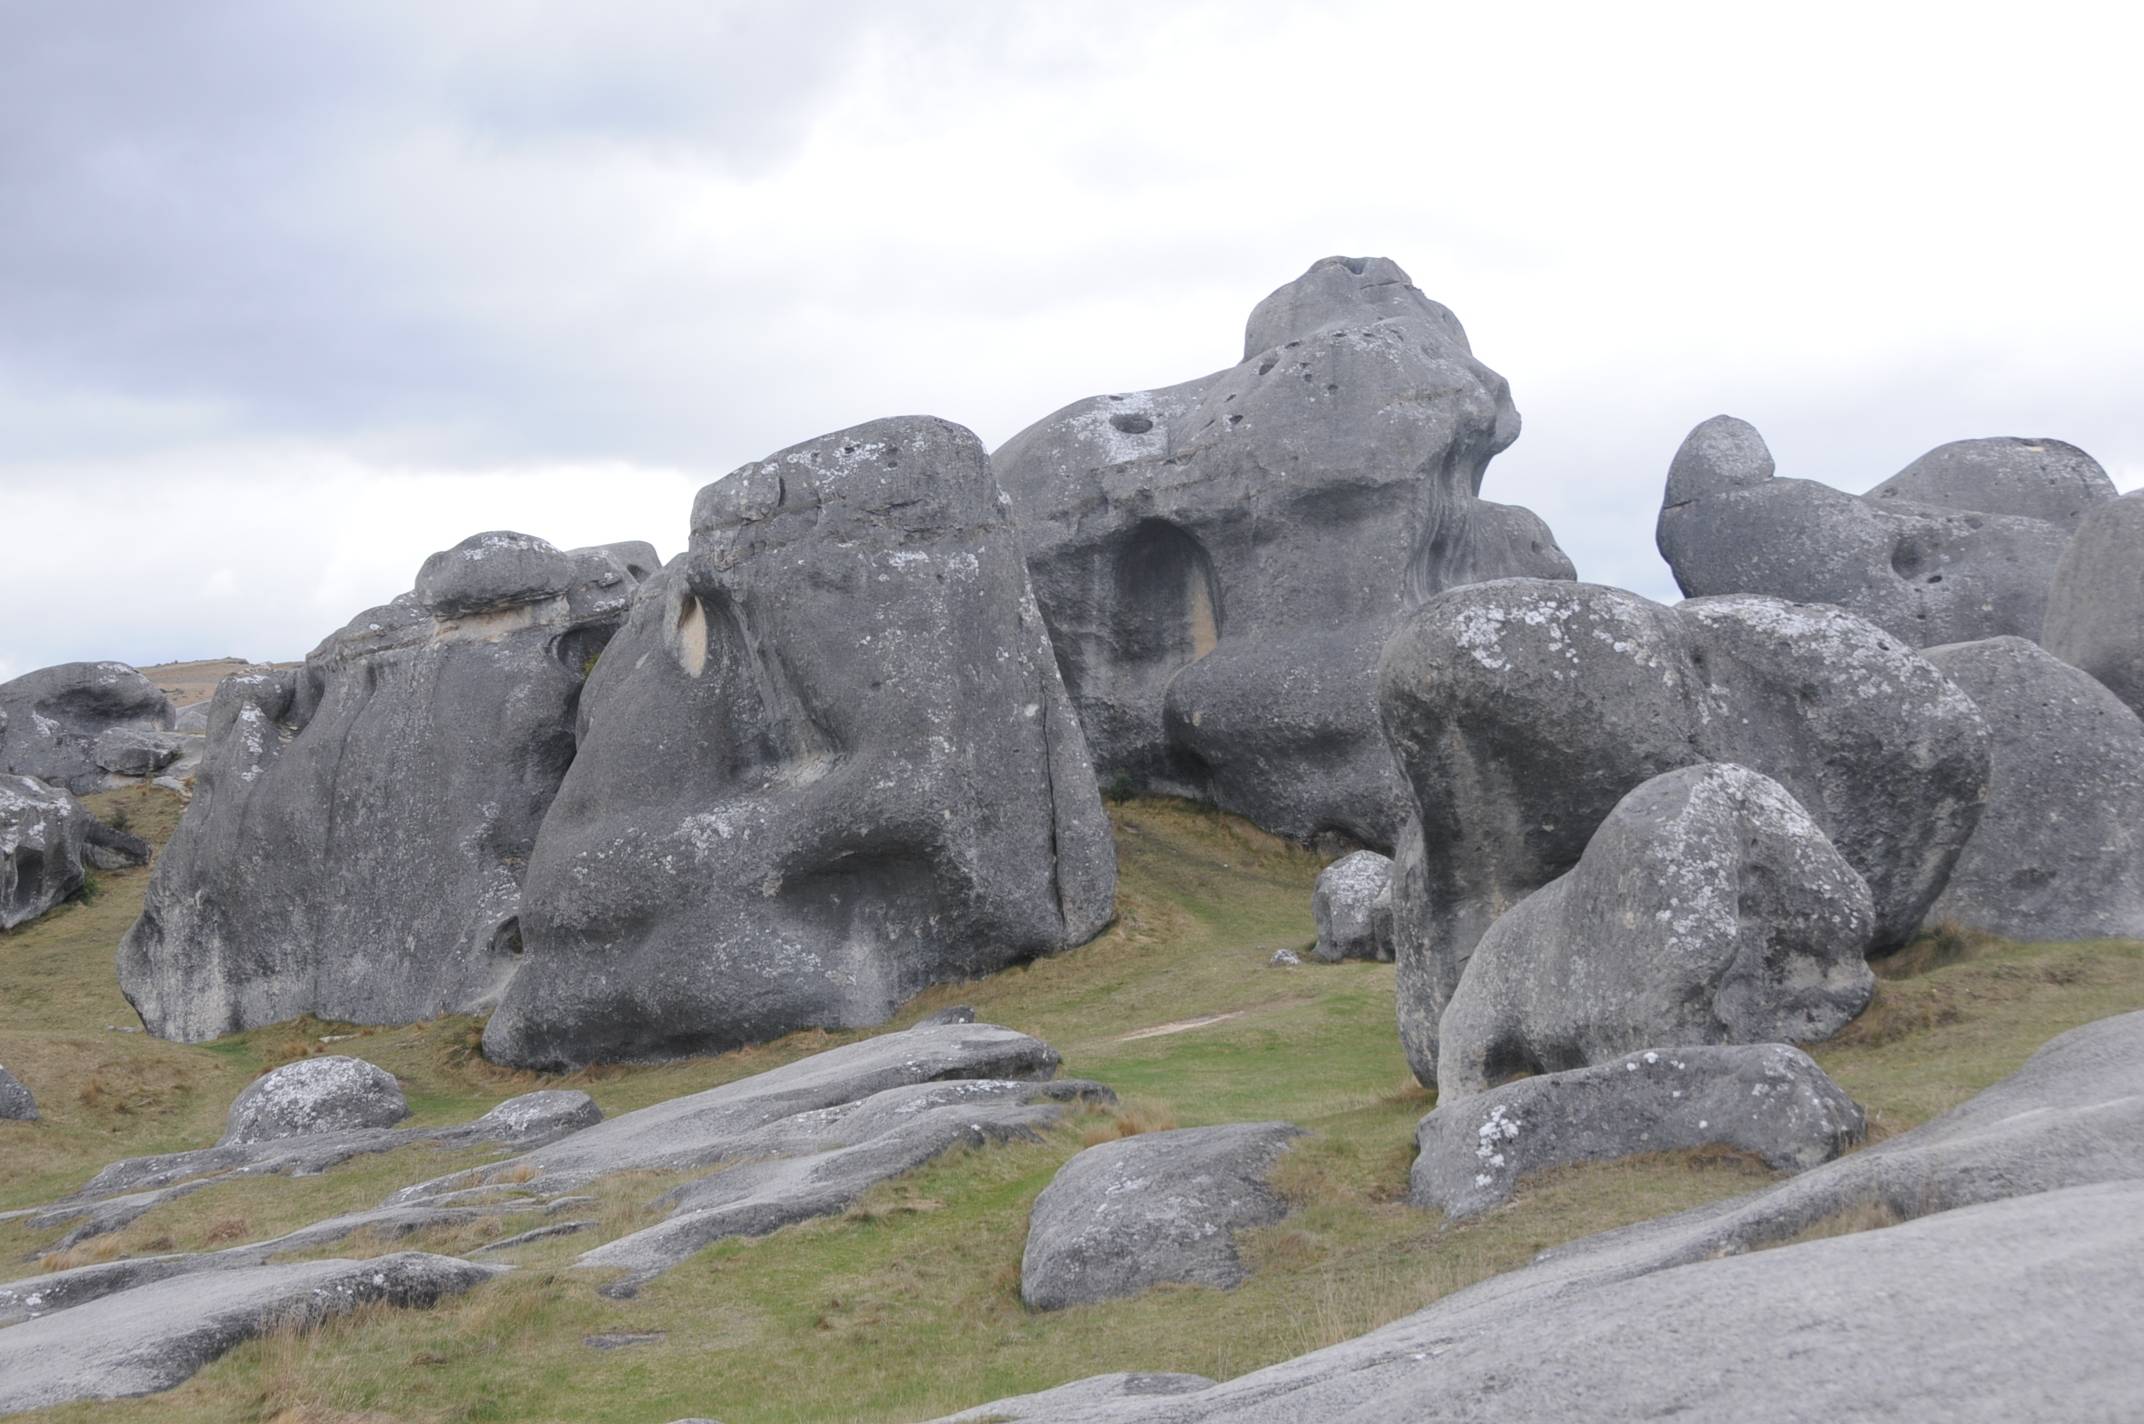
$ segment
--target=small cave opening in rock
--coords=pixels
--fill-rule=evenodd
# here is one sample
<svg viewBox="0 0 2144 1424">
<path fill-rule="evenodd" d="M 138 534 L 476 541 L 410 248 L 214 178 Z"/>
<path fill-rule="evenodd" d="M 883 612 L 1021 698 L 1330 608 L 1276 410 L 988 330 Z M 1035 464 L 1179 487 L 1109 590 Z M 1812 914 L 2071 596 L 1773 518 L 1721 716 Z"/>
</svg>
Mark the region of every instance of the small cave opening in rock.
<svg viewBox="0 0 2144 1424">
<path fill-rule="evenodd" d="M 1224 624 L 1221 592 L 1210 554 L 1192 534 L 1170 521 L 1152 517 L 1135 526 L 1117 551 L 1114 572 L 1119 650 L 1126 663 L 1182 666 L 1208 654 L 1217 644 Z"/>
<path fill-rule="evenodd" d="M 491 939 L 491 951 L 496 957 L 517 957 L 523 954 L 525 948 L 518 915 L 506 917 L 494 930 Z"/>
</svg>

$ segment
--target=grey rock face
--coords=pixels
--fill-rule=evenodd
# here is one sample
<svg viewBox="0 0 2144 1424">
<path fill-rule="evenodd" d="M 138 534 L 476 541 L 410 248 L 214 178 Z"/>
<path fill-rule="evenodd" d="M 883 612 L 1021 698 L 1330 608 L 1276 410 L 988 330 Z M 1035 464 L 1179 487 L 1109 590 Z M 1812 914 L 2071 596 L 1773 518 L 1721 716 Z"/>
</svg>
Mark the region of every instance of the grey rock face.
<svg viewBox="0 0 2144 1424">
<path fill-rule="evenodd" d="M 1033 1204 L 1021 1273 L 1021 1297 L 1033 1309 L 1052 1309 L 1132 1296 L 1161 1283 L 1183 1283 L 1230 1288 L 1246 1279 L 1234 1240 L 1236 1231 L 1280 1220 L 1288 1206 L 1267 1180 L 1275 1162 L 1302 1130 L 1283 1121 L 1152 1132 L 1087 1148 L 1068 1161 Z"/>
<path fill-rule="evenodd" d="M 1988 772 L 1987 728 L 1970 700 L 1922 658 L 1876 627 L 1841 610 L 1754 596 L 1695 599 L 1672 609 L 1599 585 L 1508 579 L 1450 591 L 1424 604 L 1387 643 L 1379 693 L 1388 735 L 1413 789 L 1418 814 L 1395 860 L 1393 897 L 1402 1038 L 1418 1076 L 1433 1081 L 1438 1021 L 1480 937 L 1497 916 L 1577 863 L 1597 827 L 1632 788 L 1666 771 L 1703 762 L 1735 763 L 1769 775 L 1795 798 L 1869 887 L 1876 919 L 1872 950 L 1904 942 L 1917 928 L 1979 818 Z"/>
<path fill-rule="evenodd" d="M 98 736 L 92 748 L 92 759 L 99 768 L 118 775 L 141 777 L 151 776 L 178 760 L 184 748 L 183 740 L 172 733 L 155 731 L 133 726 L 111 727 Z"/>
<path fill-rule="evenodd" d="M 938 1424 L 1009 1424 L 1013 1421 L 1056 1418 L 1060 1411 L 1187 1394 L 1210 1388 L 1214 1382 L 1204 1376 L 1169 1372 L 1119 1372 L 1092 1377 L 1033 1394 L 1002 1400 L 948 1417 Z"/>
<path fill-rule="evenodd" d="M 100 737 L 116 727 L 168 732 L 177 717 L 167 697 L 133 667 L 115 662 L 64 664 L 38 669 L 0 685 L 0 772 L 32 776 L 77 793 L 96 791 L 105 776 L 94 755 Z"/>
<path fill-rule="evenodd" d="M 484 1051 L 496 1061 L 541 1067 L 717 1051 L 809 1026 L 852 1027 L 882 1022 L 905 999 L 931 983 L 979 975 L 1091 939 L 1113 916 L 1115 852 L 1088 758 L 1028 586 L 1017 537 L 980 444 L 958 425 L 917 417 L 880 421 L 808 442 L 737 471 L 700 492 L 690 551 L 642 588 L 629 623 L 595 670 L 582 706 L 579 753 L 545 822 L 529 867 L 523 928 L 529 960 L 488 1024 Z"/>
<path fill-rule="evenodd" d="M 1416 1205 L 1438 1209 L 1456 1221 L 1507 1201 L 1520 1179 L 1551 1167 L 1675 1149 L 1723 1145 L 1758 1155 L 1774 1169 L 1800 1171 L 1830 1160 L 1862 1138 L 1866 1122 L 1860 1109 L 1805 1053 L 1781 1043 L 1649 1048 L 1590 1066 L 1518 1080 L 1471 1096 L 1444 1099 L 1419 1125 L 1411 1195 Z"/>
<path fill-rule="evenodd" d="M 37 918 L 78 891 L 83 882 L 84 839 L 91 817 L 67 792 L 31 777 L 0 774 L 0 930 L 9 929 Z"/>
<path fill-rule="evenodd" d="M 231 1106 L 222 1145 L 238 1145 L 306 1135 L 391 1127 L 410 1114 L 400 1083 L 382 1068 L 349 1056 L 329 1056 L 297 1060 L 261 1076 L 244 1090 Z"/>
<path fill-rule="evenodd" d="M 2093 675 L 2140 715 L 2144 717 L 2144 490 L 2099 505 L 2089 514 L 2057 567 L 2050 589 L 2044 644 L 2053 654 Z"/>
<path fill-rule="evenodd" d="M 1991 730 L 1990 790 L 1986 811 L 1927 917 L 2026 940 L 2144 936 L 2144 722 L 2097 680 L 2023 639 L 1999 638 L 1930 649 L 1924 656 L 1975 701 Z"/>
<path fill-rule="evenodd" d="M 0 1065 L 0 1120 L 35 1121 L 39 1116 L 33 1096 L 28 1088 L 2 1065 Z"/>
<path fill-rule="evenodd" d="M 1209 800 L 1298 840 L 1329 831 L 1388 847 L 1404 817 L 1405 794 L 1377 730 L 1373 692 L 1377 650 L 1405 608 L 1447 586 L 1508 575 L 1573 576 L 1545 525 L 1527 511 L 1477 498 L 1488 461 L 1517 437 L 1520 423 L 1504 379 L 1473 358 L 1460 323 L 1388 260 L 1327 258 L 1262 302 L 1250 318 L 1242 364 L 1181 386 L 1081 400 L 1034 424 L 995 452 L 999 474 L 1019 513 L 1038 599 L 1102 778 Z"/>
<path fill-rule="evenodd" d="M 115 870 L 148 864 L 152 857 L 152 847 L 140 836 L 110 826 L 84 811 L 80 812 L 83 825 L 83 858 L 86 864 L 97 870 Z"/>
<path fill-rule="evenodd" d="M 1652 777 L 1625 796 L 1601 824 L 1575 867 L 1518 903 L 1485 933 L 1440 1020 L 1437 1068 L 1439 1099 L 1463 1098 L 1513 1075 L 1582 1068 L 1652 1045 L 1746 1044 L 1819 1041 L 1839 1031 L 1866 1007 L 1875 983 L 1865 957 L 1876 923 L 1866 883 L 1779 783 L 1738 765 L 1701 764 Z"/>
<path fill-rule="evenodd" d="M 352 1022 L 395 1023 L 486 1007 L 521 963 L 520 883 L 541 820 L 574 754 L 574 722 L 584 675 L 625 614 L 633 581 L 610 554 L 565 555 L 525 536 L 479 535 L 426 562 L 423 590 L 361 614 L 293 670 L 248 669 L 218 686 L 195 794 L 152 879 L 143 914 L 120 948 L 120 982 L 152 1033 L 193 1042 L 310 1012 Z"/>
<path fill-rule="evenodd" d="M 1954 442 L 1931 451 L 1862 497 L 1812 481 L 1774 478 L 1772 458 L 1754 428 L 1730 416 L 1717 416 L 1693 429 L 1672 463 L 1655 538 L 1685 595 L 1756 593 L 1845 607 L 1916 648 L 2007 634 L 2041 637 L 2050 579 L 2082 516 L 2116 494 L 2103 469 L 2085 453 L 2060 441 L 2001 438 Z"/>
<path fill-rule="evenodd" d="M 1389 858 L 1372 851 L 1357 851 L 1342 858 L 1320 872 L 1313 891 L 1312 908 L 1318 934 L 1314 954 L 1320 961 L 1332 963 L 1348 959 L 1389 961 L 1393 958 L 1390 893 L 1392 865 Z"/>
</svg>

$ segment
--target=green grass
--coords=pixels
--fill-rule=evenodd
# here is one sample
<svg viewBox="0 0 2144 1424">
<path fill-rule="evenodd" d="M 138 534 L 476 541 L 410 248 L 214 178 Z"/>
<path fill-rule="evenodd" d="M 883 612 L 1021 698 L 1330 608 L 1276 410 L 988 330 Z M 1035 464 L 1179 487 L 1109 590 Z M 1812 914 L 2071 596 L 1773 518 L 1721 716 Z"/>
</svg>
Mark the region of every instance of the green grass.
<svg viewBox="0 0 2144 1424">
<path fill-rule="evenodd" d="M 1433 1101 L 1408 1075 L 1396 1041 L 1389 965 L 1266 967 L 1273 950 L 1309 941 L 1308 889 L 1321 861 L 1223 816 L 1178 803 L 1133 797 L 1113 804 L 1123 881 L 1120 921 L 1094 945 L 972 984 L 939 987 L 907 1006 L 900 1023 L 955 1002 L 1052 1042 L 1070 1073 L 1109 1083 L 1124 1104 L 1068 1123 L 1037 1143 L 959 1153 L 878 1190 L 845 1216 L 707 1250 L 628 1301 L 607 1301 L 563 1266 L 583 1250 L 649 1221 L 646 1203 L 672 1179 L 641 1176 L 598 1184 L 594 1231 L 513 1251 L 516 1274 L 430 1312 L 365 1311 L 304 1337 L 278 1336 L 245 1345 L 178 1390 L 150 1400 L 51 1410 L 40 1419 L 355 1421 L 660 1421 L 701 1413 L 736 1423 L 911 1420 L 1108 1369 L 1173 1369 L 1227 1377 L 1377 1326 L 1562 1241 L 1762 1185 L 1771 1174 L 1732 1153 L 1684 1153 L 1569 1169 L 1526 1183 L 1511 1206 L 1452 1229 L 1403 1202 L 1415 1123 Z M 468 1018 L 373 1031 L 307 1021 L 189 1048 L 104 1030 L 133 1020 L 111 981 L 111 952 L 139 903 L 143 871 L 108 874 L 102 897 L 0 938 L 0 1057 L 39 1087 L 46 1123 L 0 1126 L 0 1209 L 56 1196 L 114 1157 L 212 1142 L 229 1099 L 258 1071 L 308 1052 L 356 1052 L 401 1076 L 421 1121 L 454 1122 L 546 1081 L 584 1086 L 613 1113 L 759 1071 L 859 1035 L 802 1034 L 750 1051 L 656 1068 L 602 1069 L 554 1080 L 491 1068 L 473 1052 L 480 1026 Z M 1028 1205 L 1064 1160 L 1090 1140 L 1154 1127 L 1285 1117 L 1314 1131 L 1280 1168 L 1295 1214 L 1247 1240 L 1253 1278 L 1236 1292 L 1166 1288 L 1130 1302 L 1034 1315 L 1017 1298 Z M 1925 1120 L 2006 1074 L 2055 1032 L 2144 1004 L 2144 944 L 2021 945 L 1949 935 L 1889 960 L 1872 1010 L 1815 1056 L 1868 1108 L 1878 1138 Z M 482 1158 L 417 1146 L 302 1180 L 221 1184 L 171 1204 L 87 1251 L 125 1254 L 261 1239 L 331 1213 L 375 1204 L 393 1187 Z M 463 1251 L 527 1225 L 506 1215 L 398 1242 L 360 1241 L 315 1254 L 361 1254 L 392 1245 Z M 0 1223 L 0 1253 L 32 1271 L 56 1234 L 34 1232 Z M 162 841 L 174 810 L 157 793 L 125 793 L 141 833 Z M 591 1334 L 661 1333 L 661 1339 L 603 1352 L 582 1343 Z M 1140 1037 L 1142 1030 L 1211 1017 L 1216 1022 Z"/>
</svg>

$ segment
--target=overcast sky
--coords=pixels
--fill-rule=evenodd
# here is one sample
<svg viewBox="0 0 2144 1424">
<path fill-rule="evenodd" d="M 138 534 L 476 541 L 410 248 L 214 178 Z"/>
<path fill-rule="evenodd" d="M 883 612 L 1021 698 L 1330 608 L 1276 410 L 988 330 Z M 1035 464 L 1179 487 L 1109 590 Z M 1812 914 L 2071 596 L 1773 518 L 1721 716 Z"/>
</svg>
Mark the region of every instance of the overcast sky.
<svg viewBox="0 0 2144 1424">
<path fill-rule="evenodd" d="M 2094 452 L 2124 489 L 2144 483 L 2136 39 L 2110 5 L 1974 7 L 1079 3 L 336 3 L 178 4 L 0 0 L 0 678 L 69 658 L 297 657 L 354 613 L 407 587 L 424 555 L 481 528 L 519 528 L 567 545 L 642 537 L 675 554 L 697 486 L 784 445 L 875 416 L 927 411 L 969 424 L 992 446 L 1074 397 L 1184 380 L 1235 362 L 1252 304 L 1324 254 L 1390 255 L 1466 323 L 1477 355 L 1510 378 L 1526 432 L 1489 470 L 1484 494 L 1542 512 L 1585 577 L 1673 597 L 1650 537 L 1667 460 L 1690 425 L 1723 409 L 1756 422 L 1788 473 L 1864 490 L 1942 440 L 1989 434 L 2060 435 Z"/>
</svg>

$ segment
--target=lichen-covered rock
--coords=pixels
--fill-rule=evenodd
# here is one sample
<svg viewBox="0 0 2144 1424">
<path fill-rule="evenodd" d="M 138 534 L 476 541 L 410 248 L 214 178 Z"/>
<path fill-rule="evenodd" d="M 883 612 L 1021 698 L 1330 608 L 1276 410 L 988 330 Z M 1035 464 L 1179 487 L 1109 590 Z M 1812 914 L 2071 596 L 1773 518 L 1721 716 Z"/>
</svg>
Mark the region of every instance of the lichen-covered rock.
<svg viewBox="0 0 2144 1424">
<path fill-rule="evenodd" d="M 404 1094 L 395 1076 L 370 1063 L 345 1055 L 301 1059 L 273 1070 L 249 1085 L 232 1104 L 220 1145 L 242 1145 L 317 1134 L 391 1127 L 410 1114 Z"/>
<path fill-rule="evenodd" d="M 1289 1207 L 1268 1180 L 1275 1163 L 1303 1130 L 1284 1121 L 1149 1132 L 1087 1148 L 1068 1161 L 1033 1204 L 1021 1272 L 1021 1298 L 1037 1310 L 1129 1297 L 1161 1283 L 1179 1283 L 1232 1289 L 1247 1277 L 1235 1243 L 1235 1232 L 1279 1220 Z"/>
<path fill-rule="evenodd" d="M 2003 438 L 1960 441 L 1936 448 L 1862 497 L 1807 480 L 1774 478 L 1772 457 L 1754 428 L 1732 416 L 1716 416 L 1692 430 L 1671 465 L 1655 536 L 1685 595 L 1756 593 L 1842 606 L 1917 647 L 2009 634 L 2038 639 L 2046 616 L 2049 579 L 2083 516 L 2116 496 L 2111 480 L 2092 457 L 2062 441 Z"/>
<path fill-rule="evenodd" d="M 605 1120 L 602 1110 L 587 1093 L 576 1090 L 540 1090 L 506 1100 L 483 1115 L 474 1126 L 478 1133 L 507 1142 L 537 1138 L 554 1139 Z"/>
<path fill-rule="evenodd" d="M 1312 910 L 1318 933 L 1313 955 L 1322 962 L 1333 963 L 1348 959 L 1390 961 L 1393 957 L 1391 933 L 1391 860 L 1373 851 L 1359 851 L 1347 855 L 1321 871 L 1313 889 Z"/>
<path fill-rule="evenodd" d="M 82 885 L 85 834 L 91 818 L 69 793 L 32 777 L 0 774 L 0 929 L 10 929 L 36 918 L 73 895 Z"/>
<path fill-rule="evenodd" d="M 495 1061 L 550 1066 L 717 1051 L 811 1026 L 854 1027 L 880 1022 L 927 984 L 979 975 L 1089 940 L 1113 915 L 1115 852 L 1087 754 L 1027 582 L 1019 541 L 981 445 L 960 426 L 916 416 L 870 423 L 785 450 L 706 487 L 696 503 L 690 551 L 641 588 L 628 625 L 594 670 L 581 711 L 579 751 L 532 853 L 522 922 L 528 960 L 487 1027 L 484 1049 Z"/>
<path fill-rule="evenodd" d="M 35 1121 L 39 1115 L 33 1096 L 28 1088 L 1 1064 L 0 1067 L 0 1120 Z"/>
<path fill-rule="evenodd" d="M 1866 958 L 1875 918 L 1866 884 L 1799 804 L 1776 781 L 1740 766 L 1708 763 L 1661 774 L 1630 791 L 1603 821 L 1575 866 L 1497 919 L 1480 941 L 1440 1021 L 1437 1069 L 1439 1099 L 1458 1099 L 1515 1075 L 1573 1070 L 1654 1044 L 1690 1045 L 1820 1041 L 1839 1031 L 1866 1007 L 1875 985 Z"/>
<path fill-rule="evenodd" d="M 2098 506 L 2086 517 L 2056 570 L 2049 592 L 2044 644 L 2053 654 L 2091 674 L 2144 717 L 2144 491 L 2136 491 Z"/>
<path fill-rule="evenodd" d="M 1974 700 L 1991 730 L 1989 798 L 1983 816 L 1927 916 L 1930 923 L 1950 922 L 2008 937 L 2032 940 L 2144 936 L 2144 721 L 2099 681 L 2026 640 L 2007 637 L 1929 649 L 1925 657 Z"/>
<path fill-rule="evenodd" d="M 1181 386 L 1080 400 L 1027 428 L 995 453 L 1000 476 L 1019 513 L 1037 594 L 1102 779 L 1210 800 L 1280 834 L 1302 839 L 1329 832 L 1388 847 L 1405 813 L 1405 794 L 1375 725 L 1374 678 L 1378 647 L 1408 605 L 1454 584 L 1515 574 L 1570 577 L 1573 570 L 1543 523 L 1528 512 L 1477 498 L 1488 461 L 1517 437 L 1520 422 L 1504 379 L 1474 358 L 1458 321 L 1388 260 L 1327 258 L 1262 302 L 1250 317 L 1242 364 Z"/>
<path fill-rule="evenodd" d="M 1842 610 L 1750 596 L 1699 599 L 1671 608 L 1601 585 L 1507 579 L 1445 592 L 1414 613 L 1387 644 L 1379 689 L 1386 729 L 1414 792 L 1417 813 L 1394 861 L 1394 924 L 1402 1038 L 1418 1076 L 1434 1081 L 1437 1023 L 1479 939 L 1497 916 L 1577 864 L 1595 830 L 1629 791 L 1661 773 L 1702 762 L 1736 763 L 1782 784 L 1866 882 L 1876 911 L 1872 950 L 1901 943 L 1917 929 L 1979 817 L 1988 771 L 1987 729 L 1971 701 L 1921 657 L 1875 626 Z"/>
<path fill-rule="evenodd" d="M 0 772 L 32 776 L 80 794 L 98 789 L 106 775 L 96 756 L 99 739 L 116 728 L 162 733 L 172 727 L 177 717 L 167 697 L 136 669 L 118 662 L 66 663 L 37 670 L 0 684 Z"/>
<path fill-rule="evenodd" d="M 397 1023 L 488 1007 L 521 962 L 520 881 L 541 820 L 575 752 L 574 722 L 584 677 L 630 605 L 633 582 L 620 559 L 602 550 L 565 555 L 525 536 L 482 534 L 428 560 L 416 592 L 361 614 L 293 670 L 247 669 L 218 686 L 194 796 L 153 877 L 142 916 L 121 945 L 120 982 L 153 1033 L 193 1042 L 307 1013 L 362 1023 Z"/>
</svg>

